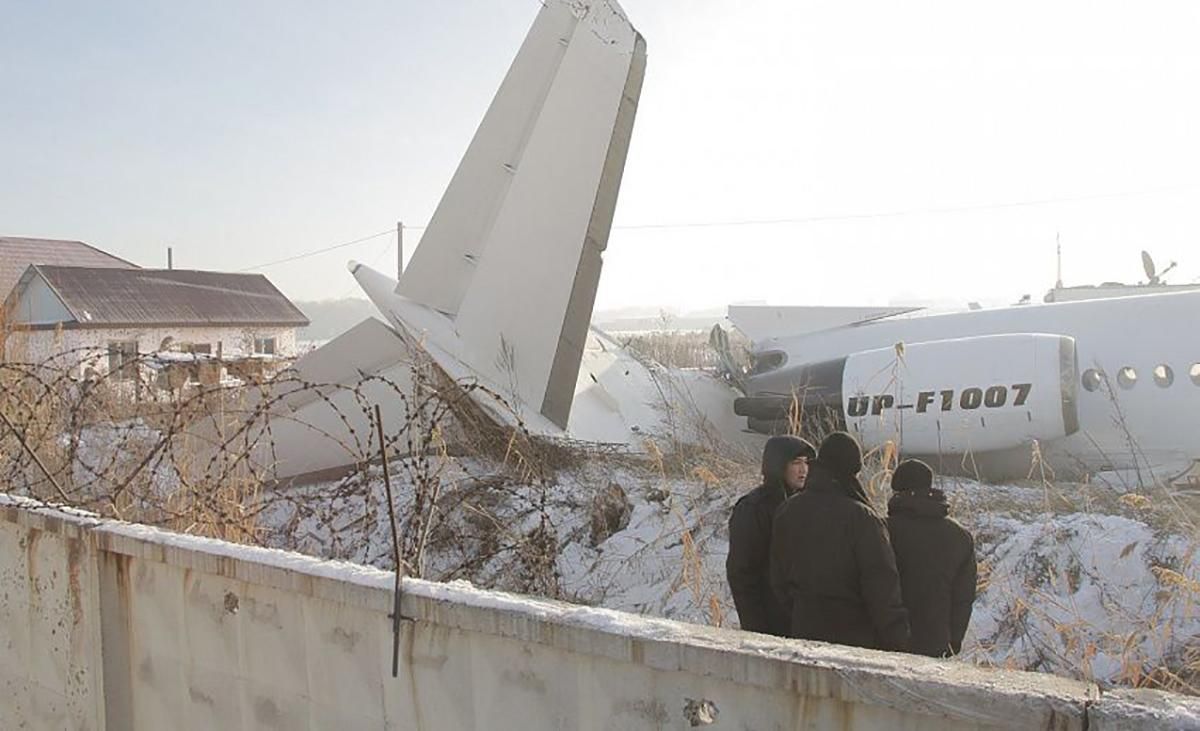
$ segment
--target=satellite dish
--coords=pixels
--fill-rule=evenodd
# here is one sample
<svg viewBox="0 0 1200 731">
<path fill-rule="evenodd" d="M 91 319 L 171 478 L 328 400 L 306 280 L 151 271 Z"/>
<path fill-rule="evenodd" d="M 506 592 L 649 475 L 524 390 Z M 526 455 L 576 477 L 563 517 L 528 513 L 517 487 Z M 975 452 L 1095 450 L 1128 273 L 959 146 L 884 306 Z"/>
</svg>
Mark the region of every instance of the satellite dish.
<svg viewBox="0 0 1200 731">
<path fill-rule="evenodd" d="M 1153 260 L 1149 253 L 1144 250 L 1141 253 L 1144 270 L 1148 279 L 1148 284 L 1155 284 L 1158 282 L 1158 278 Z"/>
</svg>

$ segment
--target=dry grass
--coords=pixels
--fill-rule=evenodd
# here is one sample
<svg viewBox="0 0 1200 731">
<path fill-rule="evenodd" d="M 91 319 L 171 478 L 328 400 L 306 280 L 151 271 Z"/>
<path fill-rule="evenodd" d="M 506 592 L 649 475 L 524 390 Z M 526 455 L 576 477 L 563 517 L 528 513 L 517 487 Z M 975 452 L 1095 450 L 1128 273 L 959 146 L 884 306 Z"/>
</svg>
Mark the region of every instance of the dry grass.
<svg viewBox="0 0 1200 731">
<path fill-rule="evenodd" d="M 670 368 L 715 368 L 721 365 L 720 360 L 709 344 L 709 331 L 698 331 L 665 330 L 622 335 L 619 339 L 622 346 L 641 358 L 646 359 Z M 738 330 L 726 331 L 730 341 L 731 353 L 741 366 L 749 367 L 749 342 Z"/>
</svg>

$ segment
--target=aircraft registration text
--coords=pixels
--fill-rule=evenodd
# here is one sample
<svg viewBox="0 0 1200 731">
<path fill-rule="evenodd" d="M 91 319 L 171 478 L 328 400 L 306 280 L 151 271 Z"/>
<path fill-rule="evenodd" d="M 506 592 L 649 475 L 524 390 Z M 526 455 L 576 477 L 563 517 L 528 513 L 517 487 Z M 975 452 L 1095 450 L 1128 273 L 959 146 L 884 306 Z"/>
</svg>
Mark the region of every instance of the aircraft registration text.
<svg viewBox="0 0 1200 731">
<path fill-rule="evenodd" d="M 861 395 L 849 397 L 846 412 L 849 417 L 860 417 L 868 415 L 881 415 L 885 409 L 913 410 L 917 413 L 926 413 L 931 410 L 946 412 L 956 409 L 973 410 L 981 408 L 999 408 L 1007 406 L 1019 407 L 1025 404 L 1032 390 L 1032 383 L 1017 383 L 1010 386 L 994 385 L 987 387 L 970 387 L 959 390 L 951 389 L 921 391 L 916 394 L 915 403 L 897 403 L 894 394 Z"/>
</svg>

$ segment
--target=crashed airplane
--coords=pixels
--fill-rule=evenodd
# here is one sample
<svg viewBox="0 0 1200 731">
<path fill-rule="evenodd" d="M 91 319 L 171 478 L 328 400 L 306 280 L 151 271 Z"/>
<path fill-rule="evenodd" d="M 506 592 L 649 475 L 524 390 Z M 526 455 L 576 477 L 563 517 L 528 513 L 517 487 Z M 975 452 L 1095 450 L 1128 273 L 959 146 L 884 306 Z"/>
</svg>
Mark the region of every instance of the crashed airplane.
<svg viewBox="0 0 1200 731">
<path fill-rule="evenodd" d="M 1127 474 L 1133 482 L 1154 478 L 1174 480 L 1193 474 L 1200 447 L 1200 433 L 1194 428 L 1200 404 L 1200 354 L 1185 334 L 1200 303 L 1200 292 L 1178 292 L 927 315 L 915 314 L 860 320 L 813 332 L 780 330 L 758 341 L 735 408 L 751 429 L 764 433 L 778 432 L 797 413 L 858 434 L 867 446 L 893 442 L 905 456 L 921 457 L 945 471 L 972 474 L 991 479 L 1027 477 L 1036 465 L 1032 446 L 1037 443 L 1037 461 L 1059 476 L 1078 476 L 1110 471 Z"/>
<path fill-rule="evenodd" d="M 543 6 L 448 186 L 417 250 L 399 281 L 352 261 L 349 269 L 388 322 L 368 320 L 297 362 L 296 369 L 307 382 L 364 384 L 354 394 L 298 392 L 282 401 L 288 418 L 273 425 L 275 476 L 284 477 L 342 466 L 370 452 L 371 424 L 361 402 L 378 403 L 390 424 L 405 416 L 394 387 L 409 380 L 414 355 L 431 359 L 451 379 L 476 382 L 505 397 L 512 412 L 492 411 L 498 422 L 517 417 L 534 432 L 591 441 L 633 443 L 659 418 L 644 400 L 657 375 L 589 324 L 645 70 L 646 45 L 616 2 L 551 0 Z M 800 420 L 855 431 L 869 448 L 893 442 L 904 455 L 921 456 L 939 468 L 995 479 L 1028 475 L 1035 444 L 1042 464 L 1064 475 L 1110 470 L 1176 477 L 1189 472 L 1200 454 L 1200 434 L 1193 428 L 1200 403 L 1200 356 L 1186 337 L 1200 291 L 928 315 L 895 308 L 731 308 L 730 317 L 754 342 L 751 371 L 732 374 L 744 393 L 739 399 L 724 381 L 687 374 L 711 425 L 732 437 L 779 432 Z"/>
<path fill-rule="evenodd" d="M 392 385 L 409 383 L 414 358 L 430 358 L 451 380 L 475 382 L 505 399 L 509 409 L 498 409 L 490 399 L 479 399 L 497 421 L 518 420 L 533 432 L 606 442 L 629 443 L 657 419 L 652 410 L 621 395 L 653 380 L 653 373 L 589 324 L 645 71 L 646 45 L 616 2 L 552 0 L 544 3 L 447 188 L 406 270 L 398 281 L 359 263 L 350 262 L 351 273 L 388 322 L 367 320 L 294 364 L 303 381 L 340 384 L 364 382 L 356 393 L 298 390 L 284 399 L 280 410 L 289 418 L 273 422 L 273 467 L 277 478 L 332 469 L 370 454 L 370 425 L 355 401 L 379 403 L 386 423 L 402 423 L 406 413 Z M 700 383 L 729 405 L 733 398 L 718 381 Z M 737 431 L 737 418 L 728 408 L 723 416 L 728 428 Z"/>
</svg>

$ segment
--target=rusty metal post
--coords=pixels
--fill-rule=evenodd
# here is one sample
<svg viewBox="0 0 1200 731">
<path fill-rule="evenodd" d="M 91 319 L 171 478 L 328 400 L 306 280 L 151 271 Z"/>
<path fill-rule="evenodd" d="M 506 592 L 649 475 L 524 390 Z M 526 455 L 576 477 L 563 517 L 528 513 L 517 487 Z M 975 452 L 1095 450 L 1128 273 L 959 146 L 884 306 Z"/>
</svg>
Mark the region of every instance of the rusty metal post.
<svg viewBox="0 0 1200 731">
<path fill-rule="evenodd" d="M 401 609 L 401 581 L 403 566 L 401 561 L 400 546 L 391 485 L 385 438 L 380 407 L 375 403 L 374 413 L 379 443 L 391 531 L 395 572 L 392 620 L 393 638 L 392 677 L 398 677 L 398 667 Z"/>
</svg>

